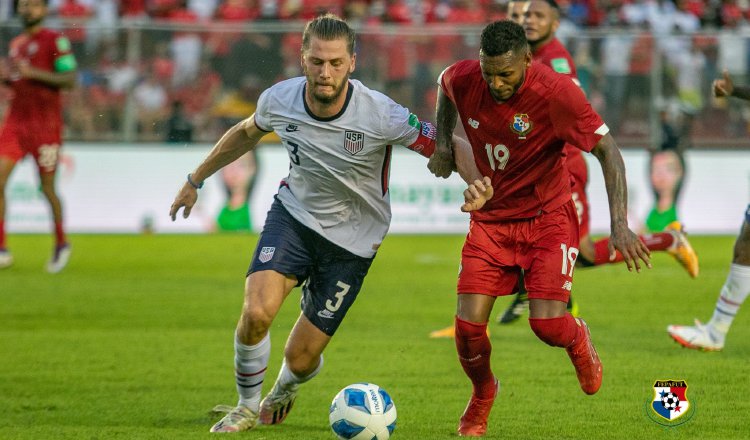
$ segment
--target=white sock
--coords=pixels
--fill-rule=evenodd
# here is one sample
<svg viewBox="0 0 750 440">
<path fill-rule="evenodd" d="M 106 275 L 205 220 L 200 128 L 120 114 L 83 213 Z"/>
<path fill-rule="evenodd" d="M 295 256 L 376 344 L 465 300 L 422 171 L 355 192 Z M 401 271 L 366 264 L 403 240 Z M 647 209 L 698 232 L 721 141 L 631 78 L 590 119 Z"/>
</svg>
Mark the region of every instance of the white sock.
<svg viewBox="0 0 750 440">
<path fill-rule="evenodd" d="M 283 362 L 277 378 L 276 383 L 281 389 L 293 389 L 315 377 L 322 369 L 324 362 L 323 356 L 321 354 L 319 363 L 313 372 L 304 377 L 300 377 L 295 374 L 289 369 L 285 359 Z"/>
<path fill-rule="evenodd" d="M 260 402 L 262 386 L 270 356 L 270 331 L 258 344 L 251 346 L 242 344 L 235 334 L 235 340 L 234 344 L 235 352 L 235 371 L 236 383 L 239 396 L 239 404 L 251 409 L 253 411 L 258 412 Z"/>
<path fill-rule="evenodd" d="M 725 283 L 721 290 L 720 295 L 716 303 L 715 309 L 712 317 L 708 324 L 716 330 L 724 335 L 727 333 L 741 305 L 750 293 L 750 266 L 746 266 L 735 264 L 731 264 L 730 271 Z"/>
</svg>

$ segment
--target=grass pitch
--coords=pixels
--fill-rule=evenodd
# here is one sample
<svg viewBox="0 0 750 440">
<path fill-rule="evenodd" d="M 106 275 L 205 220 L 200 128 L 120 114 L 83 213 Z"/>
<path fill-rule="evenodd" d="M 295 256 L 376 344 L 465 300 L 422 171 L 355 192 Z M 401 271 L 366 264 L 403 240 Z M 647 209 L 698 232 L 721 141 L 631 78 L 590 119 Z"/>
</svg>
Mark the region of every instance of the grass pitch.
<svg viewBox="0 0 750 440">
<path fill-rule="evenodd" d="M 207 431 L 216 418 L 207 414 L 216 403 L 235 404 L 232 339 L 242 300 L 243 280 L 256 237 L 247 235 L 167 236 L 72 236 L 73 256 L 68 269 L 53 277 L 42 270 L 52 244 L 47 236 L 15 235 L 8 240 L 17 264 L 0 275 L 0 439 L 216 439 Z M 748 439 L 750 331 L 747 309 L 739 313 L 722 353 L 704 353 L 680 348 L 664 331 L 668 323 L 690 324 L 693 318 L 708 319 L 729 267 L 734 237 L 694 237 L 690 238 L 701 258 L 701 277 L 692 281 L 668 255 L 654 255 L 654 269 L 640 274 L 628 273 L 623 264 L 577 271 L 573 290 L 604 364 L 604 383 L 598 395 L 586 396 L 580 391 L 573 368 L 563 350 L 546 346 L 534 336 L 525 320 L 503 327 L 492 323 L 493 367 L 503 386 L 490 418 L 487 439 Z M 387 237 L 356 302 L 325 354 L 327 363 L 319 376 L 302 388 L 293 412 L 281 426 L 264 427 L 234 437 L 261 439 L 334 439 L 328 425 L 328 404 L 341 387 L 353 382 L 371 381 L 385 388 L 393 396 L 399 415 L 394 439 L 452 439 L 471 388 L 460 367 L 452 340 L 428 340 L 428 332 L 452 323 L 458 257 L 463 236 L 398 236 Z M 669 429 L 652 422 L 645 409 L 653 398 L 653 381 L 661 379 L 682 379 L 688 382 L 688 397 L 695 410 L 690 421 Z M 290 296 L 272 328 L 272 358 L 264 389 L 269 390 L 278 369 L 286 336 L 299 312 L 297 291 Z M 504 309 L 510 299 L 500 298 L 492 316 Z"/>
</svg>

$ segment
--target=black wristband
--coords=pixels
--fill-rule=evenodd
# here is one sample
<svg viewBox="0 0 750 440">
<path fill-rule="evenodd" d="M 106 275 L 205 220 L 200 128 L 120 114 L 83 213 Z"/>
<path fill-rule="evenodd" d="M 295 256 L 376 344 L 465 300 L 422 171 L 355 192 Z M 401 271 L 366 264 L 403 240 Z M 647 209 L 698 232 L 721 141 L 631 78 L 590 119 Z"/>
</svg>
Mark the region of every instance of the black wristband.
<svg viewBox="0 0 750 440">
<path fill-rule="evenodd" d="M 204 183 L 204 182 L 199 183 L 201 184 L 197 184 L 192 180 L 190 172 L 187 176 L 187 181 L 190 185 L 196 189 L 200 189 L 203 187 Z"/>
</svg>

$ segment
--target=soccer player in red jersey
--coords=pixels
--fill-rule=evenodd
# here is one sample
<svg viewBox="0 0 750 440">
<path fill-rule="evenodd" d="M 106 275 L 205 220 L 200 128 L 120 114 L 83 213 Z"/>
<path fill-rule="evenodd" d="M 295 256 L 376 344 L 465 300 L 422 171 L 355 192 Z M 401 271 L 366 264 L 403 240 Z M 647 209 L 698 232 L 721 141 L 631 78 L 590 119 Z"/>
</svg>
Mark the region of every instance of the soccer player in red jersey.
<svg viewBox="0 0 750 440">
<path fill-rule="evenodd" d="M 554 71 L 567 76 L 580 86 L 577 77 L 575 65 L 570 54 L 555 35 L 560 23 L 560 10 L 555 0 L 533 0 L 526 2 L 523 15 L 523 25 L 531 50 L 533 60 L 551 67 Z M 607 238 L 594 242 L 590 236 L 590 216 L 588 199 L 586 189 L 588 182 L 588 172 L 586 162 L 580 149 L 568 143 L 564 150 L 566 157 L 566 165 L 571 178 L 572 196 L 578 213 L 580 230 L 580 254 L 577 260 L 579 267 L 588 267 L 623 261 L 621 255 L 610 258 Z M 662 232 L 641 236 L 641 239 L 651 251 L 668 251 L 686 269 L 691 277 L 697 277 L 699 270 L 698 259 L 685 235 L 679 222 L 673 222 Z M 507 309 L 498 318 L 498 323 L 510 323 L 519 318 L 528 307 L 528 299 L 522 288 Z M 577 308 L 571 297 L 567 309 L 577 316 Z"/>
<path fill-rule="evenodd" d="M 500 386 L 490 367 L 491 344 L 486 334 L 487 323 L 497 296 L 510 295 L 516 291 L 519 275 L 523 270 L 530 300 L 530 327 L 542 341 L 552 346 L 565 348 L 574 366 L 582 390 L 587 394 L 595 394 L 601 386 L 602 367 L 585 322 L 566 311 L 566 304 L 573 285 L 574 266 L 579 253 L 579 230 L 577 214 L 563 152 L 565 144 L 569 143 L 595 155 L 601 164 L 608 195 L 611 221 L 611 236 L 608 245 L 609 254 L 621 253 L 629 270 L 641 271 L 642 263 L 651 268 L 649 249 L 627 225 L 627 192 L 624 164 L 618 148 L 607 127 L 585 98 L 580 88 L 567 78 L 538 63 L 531 64 L 531 53 L 522 26 L 507 20 L 491 23 L 481 32 L 479 60 L 464 60 L 451 65 L 440 75 L 437 108 L 438 132 L 436 150 L 428 164 L 432 173 L 446 178 L 454 167 L 450 142 L 456 122 L 460 119 L 472 147 L 479 172 L 491 178 L 494 195 L 481 209 L 472 212 L 469 232 L 463 247 L 457 289 L 458 296 L 455 323 L 456 345 L 460 363 L 473 385 L 473 393 L 459 423 L 458 434 L 464 436 L 481 436 L 486 432 L 488 416 Z"/>
<path fill-rule="evenodd" d="M 42 23 L 47 14 L 47 0 L 18 0 L 18 10 L 25 32 L 11 40 L 9 62 L 0 68 L 0 82 L 11 88 L 13 95 L 6 118 L 0 131 L 0 268 L 11 266 L 13 259 L 6 246 L 4 221 L 5 213 L 5 187 L 11 172 L 18 161 L 28 154 L 33 156 L 38 167 L 42 192 L 49 202 L 53 216 L 56 241 L 51 260 L 47 263 L 47 270 L 54 274 L 64 268 L 70 255 L 70 247 L 65 236 L 61 202 L 55 190 L 55 174 L 59 158 L 63 125 L 60 89 L 74 87 L 76 80 L 76 62 L 71 50 L 70 42 L 63 35 L 43 27 Z"/>
</svg>

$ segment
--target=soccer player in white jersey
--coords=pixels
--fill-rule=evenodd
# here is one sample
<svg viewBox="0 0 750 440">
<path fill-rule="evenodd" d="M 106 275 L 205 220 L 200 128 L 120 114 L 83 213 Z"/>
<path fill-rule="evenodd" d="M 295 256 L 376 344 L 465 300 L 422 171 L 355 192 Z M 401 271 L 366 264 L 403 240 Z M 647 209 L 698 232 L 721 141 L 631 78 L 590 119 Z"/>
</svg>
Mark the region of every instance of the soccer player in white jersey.
<svg viewBox="0 0 750 440">
<path fill-rule="evenodd" d="M 734 245 L 732 264 L 729 273 L 718 298 L 710 321 L 704 324 L 696 319 L 694 326 L 669 325 L 667 331 L 672 338 L 684 347 L 708 351 L 719 351 L 723 349 L 726 336 L 739 309 L 750 293 L 750 206 L 748 206 L 740 233 Z M 750 101 L 750 87 L 744 86 L 736 86 L 725 69 L 722 79 L 716 79 L 713 83 L 713 89 L 715 97 L 734 97 Z"/>
<path fill-rule="evenodd" d="M 283 179 L 267 218 L 247 274 L 243 307 L 235 335 L 235 372 L 239 403 L 211 428 L 211 432 L 233 432 L 251 429 L 258 424 L 280 424 L 290 411 L 300 385 L 314 377 L 323 366 L 323 351 L 359 292 L 362 282 L 389 227 L 391 216 L 388 188 L 388 176 L 392 145 L 403 145 L 428 157 L 435 149 L 435 129 L 383 94 L 369 89 L 358 81 L 349 78 L 355 67 L 355 32 L 342 20 L 330 14 L 315 18 L 306 25 L 303 35 L 301 62 L 305 76 L 282 81 L 263 92 L 254 114 L 227 131 L 200 165 L 190 174 L 169 211 L 173 221 L 181 207 L 186 218 L 197 200 L 197 191 L 209 176 L 255 147 L 260 138 L 272 131 L 278 133 L 290 157 L 289 175 Z M 260 394 L 270 354 L 269 328 L 287 295 L 297 286 L 302 286 L 301 313 L 287 340 L 283 362 L 275 384 L 262 401 Z M 492 195 L 492 189 L 481 181 L 468 144 L 454 138 L 458 171 L 467 182 L 473 182 L 464 193 L 467 202 L 461 210 L 479 209 Z"/>
</svg>

